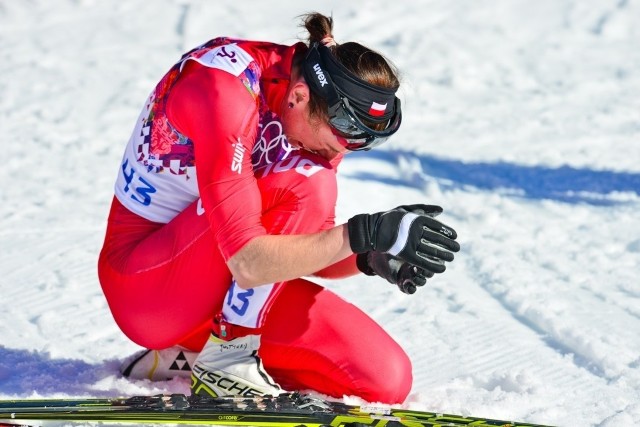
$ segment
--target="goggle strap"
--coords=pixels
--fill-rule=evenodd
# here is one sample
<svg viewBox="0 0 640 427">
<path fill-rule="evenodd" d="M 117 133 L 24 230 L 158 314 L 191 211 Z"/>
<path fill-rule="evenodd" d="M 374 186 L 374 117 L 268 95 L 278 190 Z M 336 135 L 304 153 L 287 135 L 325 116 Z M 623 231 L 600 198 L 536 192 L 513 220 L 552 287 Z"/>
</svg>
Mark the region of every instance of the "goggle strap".
<svg viewBox="0 0 640 427">
<path fill-rule="evenodd" d="M 303 72 L 307 81 L 313 92 L 326 100 L 330 110 L 333 108 L 335 110 L 340 104 L 341 100 L 329 73 L 325 68 L 318 49 L 318 42 L 315 42 L 308 52 L 306 60 L 312 65 L 303 67 Z"/>
</svg>

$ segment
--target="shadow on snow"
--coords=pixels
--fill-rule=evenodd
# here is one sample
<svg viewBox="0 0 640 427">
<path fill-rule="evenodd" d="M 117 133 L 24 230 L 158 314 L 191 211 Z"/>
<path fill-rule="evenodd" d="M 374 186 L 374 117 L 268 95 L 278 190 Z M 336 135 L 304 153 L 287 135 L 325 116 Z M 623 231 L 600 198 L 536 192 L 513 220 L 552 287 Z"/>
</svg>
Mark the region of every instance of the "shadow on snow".
<svg viewBox="0 0 640 427">
<path fill-rule="evenodd" d="M 82 394 L 91 394 L 96 395 L 96 390 L 91 388 L 95 383 L 109 374 L 113 374 L 113 370 L 109 368 L 107 364 L 93 365 L 80 360 L 64 359 L 52 359 L 48 353 L 8 348 L 0 345 L 0 393 L 11 395 L 28 395 L 36 393 L 41 395 L 55 393 Z"/>
<path fill-rule="evenodd" d="M 376 150 L 365 153 L 352 153 L 345 158 L 346 176 L 355 179 L 376 181 L 391 185 L 399 185 L 422 189 L 430 182 L 436 182 L 444 189 L 467 189 L 492 190 L 518 197 L 533 199 L 547 199 L 569 203 L 584 203 L 607 206 L 624 203 L 640 195 L 640 174 L 634 173 L 580 169 L 567 166 L 556 168 L 540 166 L 526 166 L 502 162 L 494 163 L 467 163 L 457 160 L 447 160 L 428 155 L 417 154 L 409 151 L 393 150 Z M 378 171 L 367 169 L 349 168 L 359 160 L 365 160 L 382 162 L 395 168 L 398 173 L 390 176 L 384 172 L 385 167 Z"/>
</svg>

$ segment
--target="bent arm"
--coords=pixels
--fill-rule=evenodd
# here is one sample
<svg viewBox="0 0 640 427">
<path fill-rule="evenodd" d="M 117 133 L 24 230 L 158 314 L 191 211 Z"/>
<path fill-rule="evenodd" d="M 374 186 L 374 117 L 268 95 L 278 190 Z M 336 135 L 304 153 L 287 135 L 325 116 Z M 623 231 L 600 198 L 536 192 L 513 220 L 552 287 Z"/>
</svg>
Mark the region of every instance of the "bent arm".
<svg viewBox="0 0 640 427">
<path fill-rule="evenodd" d="M 254 238 L 229 259 L 227 263 L 238 285 L 243 288 L 252 288 L 263 284 L 292 279 L 313 274 L 348 257 L 352 252 L 350 248 L 346 223 L 327 230 L 312 234 L 302 235 L 267 235 Z"/>
<path fill-rule="evenodd" d="M 175 126 L 194 141 L 198 171 L 198 184 L 203 206 L 223 256 L 231 273 L 240 287 L 248 288 L 312 274 L 346 258 L 351 253 L 346 225 L 337 226 L 314 234 L 296 235 L 268 235 L 261 222 L 262 209 L 261 195 L 252 170 L 250 155 L 257 125 L 257 111 L 255 102 L 249 95 L 245 87 L 234 77 L 224 71 L 209 69 L 196 64 L 187 64 L 180 79 L 172 90 L 168 103 L 169 118 Z M 242 152 L 238 152 L 235 147 L 242 142 Z M 242 158 L 241 164 L 233 162 Z"/>
</svg>

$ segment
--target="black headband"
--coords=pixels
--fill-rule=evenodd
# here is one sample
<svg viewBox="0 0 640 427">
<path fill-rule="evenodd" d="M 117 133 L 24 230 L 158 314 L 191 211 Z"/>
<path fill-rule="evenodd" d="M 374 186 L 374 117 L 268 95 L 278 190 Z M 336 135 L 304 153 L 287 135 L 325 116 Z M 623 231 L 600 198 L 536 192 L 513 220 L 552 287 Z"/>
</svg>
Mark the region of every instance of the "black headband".
<svg viewBox="0 0 640 427">
<path fill-rule="evenodd" d="M 348 99 L 349 104 L 360 117 L 374 123 L 382 123 L 391 119 L 395 113 L 396 99 L 395 94 L 398 87 L 391 89 L 373 85 L 357 77 L 338 61 L 328 48 L 322 44 L 316 42 L 311 47 L 305 59 L 303 66 L 303 74 L 307 83 L 314 93 L 327 100 L 330 110 L 340 102 L 340 95 Z"/>
</svg>

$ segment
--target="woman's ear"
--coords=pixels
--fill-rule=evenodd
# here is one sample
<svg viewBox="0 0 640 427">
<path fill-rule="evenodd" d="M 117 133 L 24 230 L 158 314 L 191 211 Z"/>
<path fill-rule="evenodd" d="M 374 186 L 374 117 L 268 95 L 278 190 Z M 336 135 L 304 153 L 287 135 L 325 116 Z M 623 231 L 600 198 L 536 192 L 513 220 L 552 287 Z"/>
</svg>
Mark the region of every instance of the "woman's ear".
<svg viewBox="0 0 640 427">
<path fill-rule="evenodd" d="M 309 102 L 310 98 L 310 93 L 309 86 L 303 80 L 299 80 L 292 86 L 287 99 L 288 104 L 289 108 L 293 108 L 299 106 L 305 107 Z"/>
</svg>

